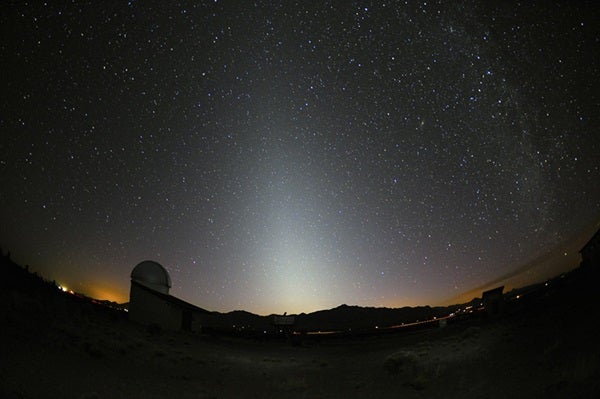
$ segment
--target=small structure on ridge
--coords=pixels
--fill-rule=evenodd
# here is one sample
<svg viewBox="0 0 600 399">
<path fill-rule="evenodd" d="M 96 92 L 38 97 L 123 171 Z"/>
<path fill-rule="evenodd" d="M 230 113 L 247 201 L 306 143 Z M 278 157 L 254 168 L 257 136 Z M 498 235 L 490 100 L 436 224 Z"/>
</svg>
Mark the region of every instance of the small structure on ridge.
<svg viewBox="0 0 600 399">
<path fill-rule="evenodd" d="M 593 266 L 598 267 L 600 264 L 600 230 L 598 230 L 592 237 L 584 246 L 580 251 L 581 256 L 582 260 L 580 265 L 583 267 L 588 267 Z"/>
<path fill-rule="evenodd" d="M 484 308 L 488 316 L 492 316 L 498 314 L 502 311 L 503 303 L 503 293 L 504 285 L 496 288 L 486 291 L 482 293 L 482 300 Z"/>
</svg>

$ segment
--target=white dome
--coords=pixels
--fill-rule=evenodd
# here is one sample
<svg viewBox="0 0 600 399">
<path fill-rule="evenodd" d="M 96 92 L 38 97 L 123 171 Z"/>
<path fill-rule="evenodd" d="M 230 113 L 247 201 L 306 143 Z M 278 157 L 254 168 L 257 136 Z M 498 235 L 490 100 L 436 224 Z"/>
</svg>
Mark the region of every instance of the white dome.
<svg viewBox="0 0 600 399">
<path fill-rule="evenodd" d="M 132 270 L 131 277 L 132 280 L 145 286 L 160 292 L 168 294 L 169 289 L 171 286 L 171 280 L 169 274 L 163 266 L 156 262 L 147 260 L 140 263 Z"/>
</svg>

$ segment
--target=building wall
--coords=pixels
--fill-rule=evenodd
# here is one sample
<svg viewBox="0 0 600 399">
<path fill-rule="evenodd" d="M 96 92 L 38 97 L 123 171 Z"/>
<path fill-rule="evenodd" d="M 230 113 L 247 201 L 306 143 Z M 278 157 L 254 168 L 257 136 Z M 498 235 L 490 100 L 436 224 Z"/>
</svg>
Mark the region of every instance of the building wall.
<svg viewBox="0 0 600 399">
<path fill-rule="evenodd" d="M 132 284 L 130 292 L 129 315 L 130 320 L 144 324 L 157 324 L 166 329 L 180 330 L 182 326 L 182 309 L 175 305 L 166 301 L 149 291 Z"/>
<path fill-rule="evenodd" d="M 583 263 L 590 266 L 592 265 L 596 265 L 600 264 L 600 234 L 597 232 L 581 251 L 582 259 Z"/>
<path fill-rule="evenodd" d="M 196 313 L 192 313 L 191 331 L 197 332 L 201 332 L 202 328 L 205 323 L 205 319 L 202 314 Z"/>
<path fill-rule="evenodd" d="M 488 316 L 493 316 L 493 315 L 501 313 L 503 309 L 503 286 L 502 286 L 482 293 L 482 301 L 485 309 Z"/>
</svg>

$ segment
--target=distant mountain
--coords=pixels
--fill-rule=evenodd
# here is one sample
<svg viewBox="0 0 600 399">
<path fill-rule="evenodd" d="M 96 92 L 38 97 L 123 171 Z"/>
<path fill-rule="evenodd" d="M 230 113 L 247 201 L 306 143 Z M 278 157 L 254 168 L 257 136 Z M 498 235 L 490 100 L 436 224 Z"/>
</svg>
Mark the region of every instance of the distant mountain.
<svg viewBox="0 0 600 399">
<path fill-rule="evenodd" d="M 481 298 L 473 298 L 470 302 L 446 307 L 432 307 L 428 306 L 393 308 L 386 308 L 351 306 L 344 304 L 332 309 L 292 315 L 295 319 L 293 329 L 297 331 L 335 331 L 357 333 L 370 333 L 377 327 L 382 328 L 439 318 L 456 312 L 469 306 L 476 308 L 481 306 Z M 122 311 L 128 305 L 93 299 L 77 293 L 63 293 L 55 282 L 46 280 L 40 276 L 12 262 L 9 256 L 3 256 L 0 252 L 0 278 L 5 288 L 4 292 L 11 291 L 16 293 L 6 300 L 14 306 L 25 306 L 34 297 L 51 314 L 64 307 L 64 303 L 77 303 L 90 309 L 89 304 L 99 305 L 92 307 L 99 311 L 111 312 L 113 318 L 127 317 Z M 543 283 L 530 285 L 512 290 L 505 294 L 505 301 L 513 311 L 532 306 L 541 301 L 548 302 L 550 297 L 557 306 L 568 301 L 570 296 L 586 298 L 591 297 L 596 290 L 595 283 L 599 278 L 600 268 L 590 267 L 584 269 L 580 268 L 560 275 Z M 274 326 L 275 315 L 261 316 L 240 309 L 229 313 L 209 312 L 205 313 L 210 315 L 203 326 L 203 330 L 209 332 L 234 333 L 253 337 L 276 333 Z"/>
<path fill-rule="evenodd" d="M 375 326 L 384 327 L 432 319 L 435 317 L 441 317 L 446 316 L 453 311 L 454 307 L 431 307 L 427 306 L 394 308 L 381 308 L 371 307 L 349 306 L 344 304 L 333 309 L 314 312 L 309 314 L 302 314 L 296 317 L 296 329 L 315 330 L 315 329 L 330 330 L 354 330 L 374 328 Z"/>
<path fill-rule="evenodd" d="M 431 307 L 427 306 L 396 308 L 385 308 L 350 306 L 344 304 L 332 309 L 318 311 L 307 314 L 291 315 L 295 317 L 294 330 L 299 331 L 346 331 L 350 330 L 357 331 L 371 329 L 378 327 L 386 327 L 419 321 L 430 320 L 436 317 L 446 316 L 454 311 L 458 306 L 446 307 Z M 227 313 L 212 312 L 211 327 L 221 329 L 272 330 L 275 315 L 261 316 L 240 310 Z"/>
<path fill-rule="evenodd" d="M 446 316 L 455 310 L 458 306 L 442 307 L 431 307 L 427 306 L 396 308 L 384 308 L 351 306 L 343 304 L 333 309 L 317 311 L 308 314 L 290 315 L 295 317 L 294 330 L 299 331 L 359 331 L 363 329 L 372 329 L 376 327 L 386 327 Z M 264 316 L 257 315 L 246 311 L 238 310 L 227 313 L 209 312 L 212 316 L 206 326 L 215 330 L 224 331 L 245 331 L 252 332 L 272 331 L 274 324 L 274 315 Z M 5 283 L 11 286 L 40 293 L 45 292 L 56 295 L 60 292 L 55 282 L 47 281 L 12 262 L 8 257 L 0 256 L 3 265 L 0 269 L 0 276 Z M 73 292 L 73 297 L 117 310 L 122 310 L 128 308 L 128 303 L 118 304 L 108 301 L 102 301 L 87 297 Z"/>
<path fill-rule="evenodd" d="M 237 310 L 227 313 L 211 312 L 213 316 L 210 323 L 212 327 L 220 329 L 230 329 L 239 330 L 246 329 L 259 330 L 267 328 L 272 325 L 272 316 L 261 316 L 245 311 Z"/>
</svg>

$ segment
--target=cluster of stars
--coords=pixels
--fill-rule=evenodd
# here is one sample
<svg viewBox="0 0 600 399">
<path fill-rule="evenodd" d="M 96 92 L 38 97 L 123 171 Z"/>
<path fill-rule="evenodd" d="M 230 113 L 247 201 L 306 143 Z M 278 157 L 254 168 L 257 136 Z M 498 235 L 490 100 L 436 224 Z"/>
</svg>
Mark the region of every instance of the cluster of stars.
<svg viewBox="0 0 600 399">
<path fill-rule="evenodd" d="M 505 275 L 582 231 L 600 214 L 598 140 L 593 137 L 598 113 L 595 8 L 584 4 L 456 4 L 440 2 L 326 3 L 321 5 L 208 2 L 179 2 L 153 7 L 132 1 L 122 5 L 27 3 L 2 6 L 3 37 L 0 48 L 6 80 L 1 103 L 2 154 L 1 244 L 51 278 L 71 279 L 68 285 L 90 291 L 99 280 L 114 287 L 115 298 L 126 300 L 129 270 L 147 257 L 163 263 L 172 274 L 173 293 L 203 307 L 219 310 L 242 308 L 260 313 L 309 311 L 347 303 L 374 306 L 431 305 Z"/>
</svg>

